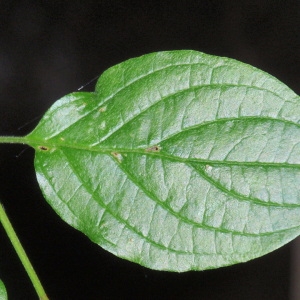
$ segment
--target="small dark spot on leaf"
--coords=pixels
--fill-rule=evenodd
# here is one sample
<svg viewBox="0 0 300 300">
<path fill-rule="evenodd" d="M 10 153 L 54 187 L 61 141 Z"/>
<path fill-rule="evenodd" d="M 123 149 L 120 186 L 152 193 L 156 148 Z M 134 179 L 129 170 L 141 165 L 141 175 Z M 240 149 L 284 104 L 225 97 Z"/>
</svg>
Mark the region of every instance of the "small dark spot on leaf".
<svg viewBox="0 0 300 300">
<path fill-rule="evenodd" d="M 150 147 L 144 150 L 147 152 L 158 152 L 162 149 L 161 148 L 159 145 L 155 145 Z"/>
<path fill-rule="evenodd" d="M 111 152 L 111 154 L 120 164 L 122 162 L 123 158 L 121 154 L 117 152 Z"/>
<path fill-rule="evenodd" d="M 47 151 L 50 149 L 48 147 L 44 146 L 38 146 L 39 149 L 43 151 Z"/>
</svg>

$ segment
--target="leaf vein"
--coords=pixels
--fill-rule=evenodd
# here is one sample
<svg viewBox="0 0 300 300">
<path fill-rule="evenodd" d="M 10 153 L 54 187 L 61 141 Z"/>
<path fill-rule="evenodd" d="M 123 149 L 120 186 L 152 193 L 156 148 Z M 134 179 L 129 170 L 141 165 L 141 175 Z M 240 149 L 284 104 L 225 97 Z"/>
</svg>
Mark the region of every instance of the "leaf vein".
<svg viewBox="0 0 300 300">
<path fill-rule="evenodd" d="M 229 190 L 224 187 L 216 181 L 207 175 L 204 171 L 200 171 L 197 167 L 192 164 L 194 163 L 190 163 L 187 165 L 190 165 L 202 178 L 206 180 L 219 190 L 232 197 L 238 200 L 243 202 L 244 201 L 250 202 L 259 205 L 269 207 L 269 208 L 273 207 L 284 208 L 299 208 L 300 206 L 296 204 L 279 203 L 271 202 L 265 202 L 258 199 L 257 198 L 253 198 L 249 196 L 248 197 L 244 196 L 243 195 L 232 190 Z"/>
</svg>

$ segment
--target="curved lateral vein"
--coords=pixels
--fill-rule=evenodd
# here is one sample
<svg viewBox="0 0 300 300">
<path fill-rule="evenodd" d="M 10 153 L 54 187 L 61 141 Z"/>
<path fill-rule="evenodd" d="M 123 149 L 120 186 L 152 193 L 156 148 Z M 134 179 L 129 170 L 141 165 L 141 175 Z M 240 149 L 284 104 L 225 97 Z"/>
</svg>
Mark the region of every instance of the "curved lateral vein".
<svg viewBox="0 0 300 300">
<path fill-rule="evenodd" d="M 168 206 L 163 202 L 157 198 L 154 194 L 149 191 L 140 183 L 134 178 L 134 176 L 123 167 L 122 164 L 118 164 L 119 167 L 130 180 L 135 185 L 140 189 L 151 199 L 156 203 L 160 205 L 163 209 L 167 211 L 178 219 L 185 223 L 198 228 L 208 229 L 209 230 L 225 233 L 229 233 L 235 235 L 239 235 L 252 237 L 263 236 L 267 236 L 276 233 L 282 232 L 288 230 L 292 229 L 291 228 L 279 230 L 278 231 L 261 233 L 257 234 L 240 232 L 211 226 L 203 224 L 197 223 L 189 219 L 182 216 L 176 212 Z M 191 166 L 193 169 L 195 168 Z M 269 206 L 271 205 L 267 205 L 265 206 Z"/>
<path fill-rule="evenodd" d="M 112 131 L 109 132 L 98 141 L 92 145 L 93 147 L 99 145 L 103 142 L 110 138 L 124 126 L 137 119 L 139 116 L 155 106 L 160 104 L 161 102 L 166 100 L 174 96 L 177 96 L 190 90 L 192 91 L 195 90 L 199 90 L 203 88 L 210 87 L 214 88 L 225 87 L 231 87 L 233 88 L 238 87 L 247 88 L 251 88 L 268 92 L 272 94 L 274 94 L 273 92 L 262 88 L 255 87 L 243 85 L 225 84 L 208 84 L 206 85 L 201 85 L 190 87 L 177 91 L 174 93 L 170 94 L 165 97 L 163 97 L 146 108 L 142 110 L 141 110 L 135 115 L 134 115 L 129 119 L 115 127 Z M 300 127 L 300 124 L 296 123 L 283 119 L 278 119 L 270 118 L 272 119 L 284 122 L 288 122 L 297 126 Z M 279 96 L 278 96 L 284 103 L 286 100 Z M 243 118 L 243 117 L 239 117 L 234 119 L 236 120 L 239 118 Z M 254 118 L 261 118 L 259 117 L 251 117 Z M 252 118 L 250 117 L 244 117 L 246 118 Z"/>
<path fill-rule="evenodd" d="M 233 84 L 228 84 L 224 83 L 222 84 L 205 84 L 197 85 L 190 87 L 190 86 L 184 89 L 176 91 L 176 92 L 168 95 L 158 100 L 154 103 L 145 109 L 141 111 L 136 115 L 123 124 L 118 126 L 116 130 L 104 137 L 100 142 L 104 141 L 109 137 L 117 130 L 135 118 L 140 114 L 146 111 L 156 104 L 161 102 L 168 98 L 190 90 L 198 89 L 208 87 L 234 87 L 249 88 L 258 90 L 270 93 L 278 97 L 285 103 L 286 99 L 284 99 L 278 94 L 265 88 L 256 86 L 243 85 Z M 122 91 L 129 87 L 133 84 L 139 80 L 142 80 L 149 76 L 166 69 L 174 66 L 173 65 L 158 70 L 141 77 L 127 85 L 126 85 L 102 101 L 91 110 L 84 114 L 68 127 L 63 130 L 56 133 L 46 138 L 49 139 L 54 137 L 73 126 L 78 122 L 85 117 L 89 115 L 104 105 L 115 96 Z M 183 64 L 181 65 L 175 65 L 177 66 L 194 65 L 196 64 Z M 94 94 L 97 95 L 97 93 Z"/>
<path fill-rule="evenodd" d="M 236 199 L 240 201 L 245 201 L 253 203 L 259 205 L 268 207 L 287 208 L 300 208 L 300 205 L 295 204 L 291 204 L 281 203 L 283 204 L 272 202 L 265 202 L 255 198 L 244 196 L 243 195 L 231 190 L 229 190 L 224 187 L 216 181 L 210 177 L 206 175 L 204 171 L 203 172 L 201 171 L 197 168 L 193 166 L 193 162 L 188 164 L 189 165 L 197 172 L 197 174 L 210 183 L 219 190 Z"/>
<path fill-rule="evenodd" d="M 143 76 L 138 77 L 125 85 L 121 88 L 117 90 L 112 94 L 109 96 L 105 98 L 92 109 L 84 114 L 79 118 L 75 120 L 75 122 L 71 124 L 68 128 L 64 129 L 64 130 L 54 134 L 53 135 L 48 137 L 48 139 L 52 138 L 63 132 L 65 130 L 76 124 L 78 122 L 85 117 L 89 115 L 104 105 L 116 95 L 122 91 L 129 87 L 136 82 L 144 79 L 151 75 L 155 74 L 156 73 L 167 69 L 176 66 L 187 66 L 196 65 L 200 63 L 186 63 L 184 64 L 168 65 L 168 66 L 158 69 L 153 72 L 148 73 L 143 75 Z M 90 93 L 96 95 L 97 95 L 97 91 L 93 92 Z M 69 102 L 64 105 L 65 106 L 69 105 Z M 61 109 L 61 106 L 56 109 L 56 110 Z M 206 65 L 208 64 L 201 63 L 199 64 Z M 85 92 L 79 92 L 82 93 L 87 93 Z"/>
<path fill-rule="evenodd" d="M 97 201 L 98 204 L 121 223 L 128 227 L 127 228 L 133 232 L 152 245 L 165 250 L 179 254 L 203 255 L 203 252 L 199 253 L 184 251 L 179 251 L 154 242 L 147 237 L 143 235 L 140 231 L 133 227 L 124 220 L 117 216 L 102 202 L 100 203 Z M 281 233 L 295 228 L 299 228 L 299 226 L 292 227 L 288 229 L 279 230 L 274 232 L 269 233 L 255 234 L 248 234 L 230 231 L 227 231 L 222 229 L 205 226 L 196 223 L 192 226 L 198 225 L 196 227 L 209 229 L 215 231 L 222 232 L 234 235 L 239 235 L 252 237 L 257 238 L 264 236 L 270 236 L 274 234 Z M 65 158 L 73 172 L 85 188 L 87 192 L 91 195 L 93 195 L 93 191 L 84 182 L 82 178 L 76 171 L 76 170 L 66 154 L 62 149 L 60 149 Z M 56 195 L 60 198 L 57 194 L 50 180 L 47 177 L 47 182 L 49 183 Z M 102 239 L 115 247 L 115 244 L 101 236 Z M 81 221 L 72 211 L 69 207 L 68 209 L 71 211 L 75 218 Z M 135 185 L 137 183 L 131 178 L 129 178 Z M 65 200 L 61 199 L 62 203 Z M 175 214 L 176 218 L 177 216 L 176 212 Z M 140 188 L 142 187 L 137 186 Z"/>
<path fill-rule="evenodd" d="M 189 254 L 196 254 L 190 252 L 174 250 L 174 249 L 166 247 L 151 240 L 147 237 L 142 234 L 142 233 L 132 226 L 125 220 L 114 214 L 114 212 L 109 209 L 108 206 L 103 203 L 103 201 L 102 200 L 100 204 L 97 200 L 97 203 L 107 212 L 118 221 L 122 224 L 124 225 L 130 230 L 141 238 L 146 241 L 150 244 L 162 249 L 165 250 L 176 253 Z M 72 164 L 65 153 L 61 150 L 62 154 L 65 156 L 66 160 L 76 176 L 85 188 L 87 192 L 91 195 L 93 195 L 93 190 L 88 186 L 84 183 L 84 181 L 73 166 Z"/>
</svg>

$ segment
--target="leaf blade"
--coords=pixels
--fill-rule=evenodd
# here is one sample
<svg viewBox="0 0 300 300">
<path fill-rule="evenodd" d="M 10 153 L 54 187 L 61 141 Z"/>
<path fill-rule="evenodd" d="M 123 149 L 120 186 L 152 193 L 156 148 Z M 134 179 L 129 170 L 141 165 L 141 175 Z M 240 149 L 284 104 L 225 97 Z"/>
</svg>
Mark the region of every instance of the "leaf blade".
<svg viewBox="0 0 300 300">
<path fill-rule="evenodd" d="M 230 59 L 215 57 L 193 51 L 175 51 L 151 54 L 127 61 L 109 69 L 99 79 L 95 93 L 74 93 L 57 102 L 46 114 L 35 130 L 27 136 L 29 143 L 35 145 L 47 145 L 47 152 L 37 147 L 35 165 L 40 186 L 48 202 L 64 220 L 87 235 L 92 240 L 116 255 L 155 269 L 179 271 L 213 268 L 249 260 L 269 252 L 286 243 L 298 235 L 300 229 L 298 191 L 299 155 L 298 145 L 300 141 L 299 120 L 300 103 L 297 95 L 273 77 L 255 68 Z"/>
</svg>

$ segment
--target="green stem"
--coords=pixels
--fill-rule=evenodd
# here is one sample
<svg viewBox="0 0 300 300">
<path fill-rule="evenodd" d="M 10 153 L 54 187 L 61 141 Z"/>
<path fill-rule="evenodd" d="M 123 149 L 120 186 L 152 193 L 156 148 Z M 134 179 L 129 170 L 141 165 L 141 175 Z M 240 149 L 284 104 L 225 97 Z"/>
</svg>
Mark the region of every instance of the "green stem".
<svg viewBox="0 0 300 300">
<path fill-rule="evenodd" d="M 5 143 L 22 144 L 27 144 L 26 138 L 24 137 L 7 136 L 0 136 L 0 143 Z"/>
<path fill-rule="evenodd" d="M 47 300 L 48 298 L 35 271 L 34 270 L 32 265 L 29 260 L 28 256 L 26 255 L 25 251 L 20 242 L 13 228 L 3 207 L 0 202 L 0 221 L 2 224 L 11 242 L 29 277 L 39 297 L 39 299 L 43 300 Z"/>
</svg>

